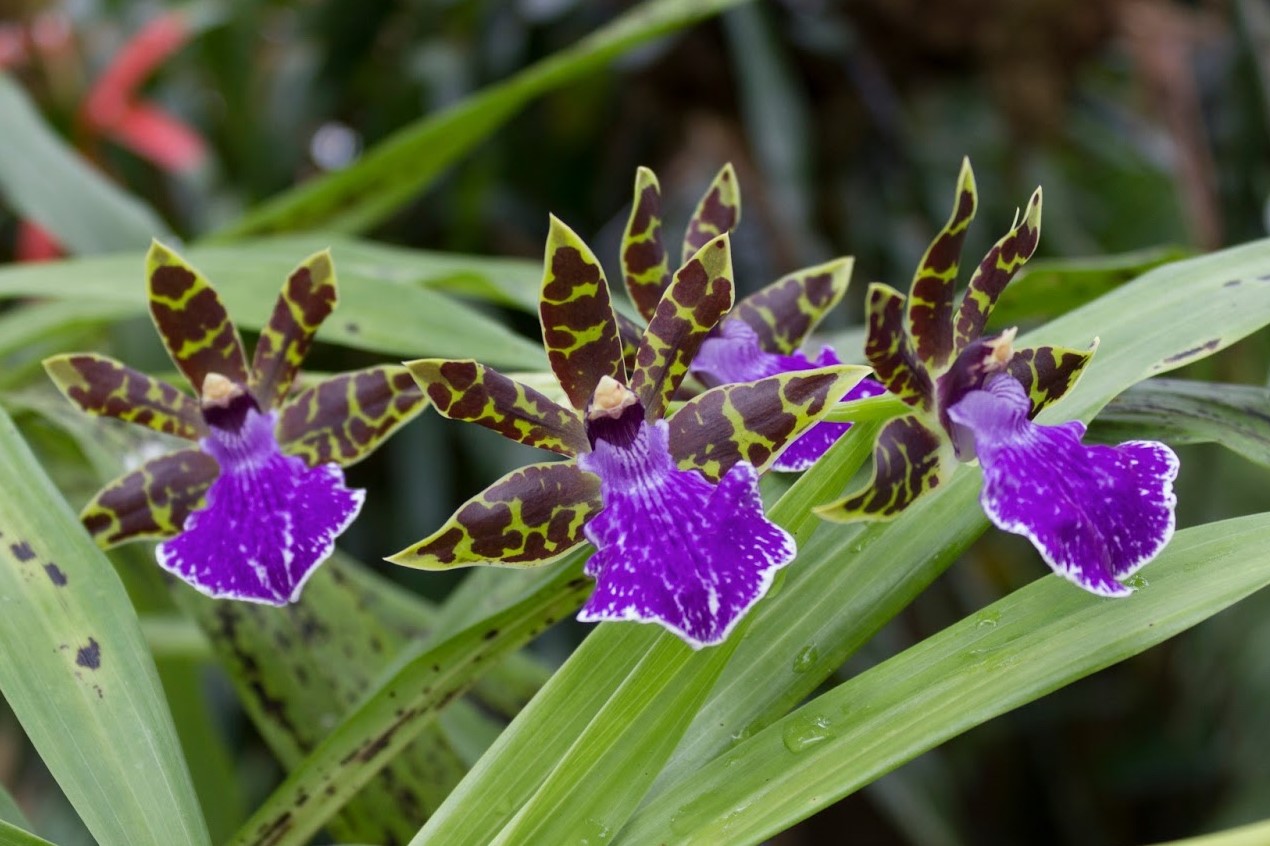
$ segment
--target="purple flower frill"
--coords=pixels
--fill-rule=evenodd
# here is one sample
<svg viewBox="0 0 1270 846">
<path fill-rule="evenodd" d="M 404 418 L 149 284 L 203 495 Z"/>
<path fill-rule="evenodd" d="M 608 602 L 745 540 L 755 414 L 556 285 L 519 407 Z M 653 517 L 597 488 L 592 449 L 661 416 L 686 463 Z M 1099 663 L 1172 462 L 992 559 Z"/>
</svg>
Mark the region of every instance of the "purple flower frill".
<svg viewBox="0 0 1270 846">
<path fill-rule="evenodd" d="M 814 361 L 799 350 L 792 355 L 770 353 L 761 348 L 758 336 L 753 328 L 740 319 L 727 319 L 702 344 L 691 365 L 692 372 L 711 386 L 752 381 L 787 372 L 800 371 L 842 363 L 831 346 L 823 346 Z M 772 465 L 772 469 L 781 472 L 801 472 L 812 466 L 851 427 L 852 423 L 822 422 L 813 426 L 788 446 Z M 885 394 L 885 388 L 875 380 L 866 378 L 857 384 L 841 400 L 845 402 Z"/>
<path fill-rule="evenodd" d="M 648 423 L 631 411 L 605 429 L 612 435 L 594 438 L 594 451 L 579 458 L 579 467 L 600 477 L 603 508 L 585 527 L 586 538 L 598 549 L 586 564 L 586 573 L 596 580 L 596 589 L 578 616 L 581 621 L 627 620 L 659 623 L 696 648 L 722 643 L 740 619 L 767 591 L 777 570 L 794 560 L 794 538 L 764 517 L 754 468 L 744 461 L 735 464 L 716 486 L 695 471 L 678 470 L 669 450 L 667 422 Z"/>
<path fill-rule="evenodd" d="M 948 411 L 959 447 L 972 446 L 985 474 L 980 504 L 992 522 L 1000 529 L 1028 537 L 1054 571 L 1090 591 L 1107 596 L 1123 596 L 1132 590 L 1119 582 L 1152 559 L 1168 542 L 1175 527 L 1173 483 L 1179 468 L 1177 456 L 1165 444 L 1137 440 L 1114 446 L 1086 446 L 1080 443 L 1086 427 L 1077 420 L 1056 426 L 1035 425 L 1027 418 L 1031 403 L 1021 383 L 1005 374 L 993 377 L 979 390 L 970 391 Z"/>
<path fill-rule="evenodd" d="M 204 411 L 211 433 L 199 445 L 219 463 L 220 474 L 208 490 L 205 506 L 188 515 L 181 534 L 157 546 L 158 564 L 213 598 L 229 598 L 281 606 L 296 601 L 306 580 L 332 552 L 336 538 L 349 526 L 361 508 L 365 492 L 345 487 L 343 470 L 334 463 L 308 468 L 301 459 L 283 454 L 275 435 L 276 413 L 261 413 L 250 398 L 242 394 L 226 408 Z"/>
</svg>

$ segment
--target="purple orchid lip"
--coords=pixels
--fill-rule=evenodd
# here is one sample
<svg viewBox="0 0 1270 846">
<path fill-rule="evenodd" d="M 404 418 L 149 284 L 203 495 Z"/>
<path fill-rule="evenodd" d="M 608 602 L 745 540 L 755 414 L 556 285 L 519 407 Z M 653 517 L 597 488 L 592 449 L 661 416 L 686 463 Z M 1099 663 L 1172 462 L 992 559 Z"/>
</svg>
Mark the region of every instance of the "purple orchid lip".
<svg viewBox="0 0 1270 846">
<path fill-rule="evenodd" d="M 1145 565 L 1169 542 L 1175 526 L 1173 483 L 1180 467 L 1176 456 L 1165 444 L 1138 440 L 1114 446 L 1086 446 L 1080 442 L 1086 428 L 1078 420 L 1055 426 L 1037 425 L 1026 417 L 1031 403 L 1019 382 L 1007 374 L 997 374 L 980 389 L 968 393 L 948 411 L 959 441 L 972 448 L 985 473 L 980 502 L 991 521 L 1000 529 L 1028 537 L 1052 570 L 1093 593 L 1108 596 L 1125 596 L 1133 591 L 1119 582 Z"/>
</svg>

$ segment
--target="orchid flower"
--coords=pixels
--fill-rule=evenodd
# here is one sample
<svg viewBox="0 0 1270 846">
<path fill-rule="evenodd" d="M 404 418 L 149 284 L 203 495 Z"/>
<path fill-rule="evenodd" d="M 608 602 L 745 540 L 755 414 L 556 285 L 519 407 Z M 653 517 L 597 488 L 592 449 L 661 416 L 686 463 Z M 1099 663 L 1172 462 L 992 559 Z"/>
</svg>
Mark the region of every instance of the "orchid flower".
<svg viewBox="0 0 1270 846">
<path fill-rule="evenodd" d="M 707 386 L 746 382 L 774 375 L 841 364 L 841 360 L 830 346 L 825 346 L 811 359 L 799 349 L 813 330 L 845 294 L 854 260 L 842 258 L 821 265 L 796 271 L 741 300 L 708 335 L 692 362 L 691 373 Z M 654 172 L 642 167 L 637 171 L 632 208 L 623 240 L 621 258 L 626 287 L 632 303 L 645 320 L 651 320 L 660 297 L 670 282 L 669 262 L 661 234 L 661 193 Z M 733 230 L 740 220 L 740 193 L 732 165 L 723 166 L 694 210 L 683 240 L 684 261 L 711 237 Z M 807 469 L 851 427 L 851 423 L 819 422 L 804 433 L 777 458 L 771 469 L 793 473 Z M 843 400 L 853 400 L 884 393 L 884 387 L 867 377 L 852 387 Z M 638 328 L 627 320 L 623 326 L 623 339 L 638 338 Z"/>
<path fill-rule="evenodd" d="M 1164 444 L 1140 440 L 1113 446 L 1083 446 L 1084 425 L 1077 420 L 1056 426 L 1035 424 L 1031 418 L 1069 392 L 1093 354 L 1097 342 L 1086 351 L 1055 347 L 1015 348 L 1015 329 L 984 338 L 982 332 L 1000 293 L 1037 247 L 1041 215 L 1041 189 L 1033 195 L 1023 215 L 991 249 L 970 280 L 966 294 L 954 313 L 954 292 L 962 243 L 978 201 L 972 172 L 964 162 L 951 218 L 926 251 L 907 296 L 881 283 L 869 288 L 867 357 L 887 389 L 911 407 L 911 411 L 885 424 L 875 444 L 873 479 L 859 490 L 817 511 L 828 520 L 889 520 L 944 481 L 958 461 L 979 461 L 985 478 L 980 501 L 989 519 L 1000 529 L 1028 537 L 1054 571 L 1093 593 L 1122 597 L 1132 591 L 1120 582 L 1151 560 L 1168 543 L 1174 528 L 1176 455 Z"/>
<path fill-rule="evenodd" d="M 597 548 L 584 569 L 597 585 L 578 617 L 583 621 L 628 620 L 661 624 L 694 648 L 720 643 L 768 588 L 776 571 L 795 557 L 794 539 L 764 517 L 756 480 L 798 433 L 828 412 L 838 398 L 865 374 L 865 368 L 838 366 L 772 376 L 748 384 L 720 387 L 695 396 L 667 419 L 662 419 L 700 343 L 734 301 L 728 235 L 707 239 L 678 270 L 657 303 L 636 348 L 629 376 L 607 282 L 596 257 L 573 231 L 552 218 L 539 311 L 548 361 L 569 403 L 567 407 L 474 361 L 424 360 L 406 363 L 441 415 L 482 425 L 518 442 L 562 454 L 569 460 L 529 465 L 503 477 L 464 505 L 436 532 L 388 560 L 408 566 L 439 570 L 472 565 L 531 566 L 548 563 L 587 539 Z"/>
<path fill-rule="evenodd" d="M 47 372 L 66 397 L 89 414 L 118 418 L 199 444 L 159 456 L 107 484 L 82 510 L 81 521 L 103 548 L 142 538 L 166 538 L 155 551 L 159 564 L 209 596 L 281 605 L 296 601 L 307 578 L 332 551 L 335 538 L 353 521 L 363 503 L 364 491 L 346 488 L 342 468 L 366 456 L 397 428 L 422 410 L 426 401 L 403 367 L 381 366 L 334 376 L 288 396 L 319 325 L 336 306 L 336 282 L 330 255 L 324 251 L 310 257 L 289 276 L 249 366 L 239 334 L 209 281 L 169 249 L 155 242 L 147 257 L 150 313 L 172 360 L 197 392 L 197 398 L 109 358 L 92 354 L 60 355 L 44 361 Z"/>
</svg>

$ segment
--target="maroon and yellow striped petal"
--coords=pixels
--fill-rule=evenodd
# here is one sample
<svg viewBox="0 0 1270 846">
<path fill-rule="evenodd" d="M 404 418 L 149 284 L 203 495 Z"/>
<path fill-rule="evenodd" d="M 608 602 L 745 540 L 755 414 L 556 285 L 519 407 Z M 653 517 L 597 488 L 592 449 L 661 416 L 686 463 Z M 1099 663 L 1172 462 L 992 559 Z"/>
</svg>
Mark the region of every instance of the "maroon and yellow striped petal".
<svg viewBox="0 0 1270 846">
<path fill-rule="evenodd" d="M 1009 232 L 992 247 L 979 265 L 957 312 L 955 322 L 955 347 L 959 350 L 981 335 L 997 299 L 1019 268 L 1023 266 L 1036 250 L 1039 241 L 1042 206 L 1042 190 L 1038 187 L 1030 199 L 1021 221 L 1017 219 Z"/>
<path fill-rule="evenodd" d="M 661 417 L 667 405 L 686 375 L 693 357 L 709 332 L 732 306 L 734 293 L 729 238 L 726 233 L 706 244 L 676 272 L 643 336 L 638 350 L 630 387 L 644 406 L 647 419 L 654 420 Z"/>
<path fill-rule="evenodd" d="M 150 311 L 159 334 L 173 361 L 197 392 L 201 390 L 204 377 L 210 373 L 217 373 L 236 383 L 245 385 L 248 381 L 247 361 L 238 331 L 230 319 L 218 295 L 207 279 L 170 249 L 156 241 L 151 246 L 146 259 Z"/>
<path fill-rule="evenodd" d="M 909 415 L 891 420 L 882 428 L 874 448 L 874 466 L 871 482 L 842 499 L 813 509 L 821 518 L 837 522 L 847 522 L 859 520 L 882 521 L 893 519 L 920 497 L 937 487 L 944 477 L 946 467 L 952 467 L 951 448 L 939 434 L 928 427 L 915 416 Z"/>
<path fill-rule="evenodd" d="M 93 354 L 72 354 L 51 357 L 43 362 L 46 371 L 59 390 L 73 403 L 89 414 L 116 418 L 161 432 L 190 440 L 197 440 L 207 432 L 198 402 L 191 396 L 164 382 L 152 378 L 113 359 Z"/>
<path fill-rule="evenodd" d="M 334 308 L 337 300 L 336 280 L 331 255 L 327 249 L 309 257 L 292 272 L 285 283 L 268 324 L 262 329 L 254 353 L 252 368 L 252 393 L 263 407 L 277 407 L 286 398 L 302 362 L 308 352 L 317 329 Z"/>
<path fill-rule="evenodd" d="M 466 503 L 434 534 L 387 559 L 395 564 L 426 569 L 438 570 L 482 564 L 502 566 L 535 566 L 551 562 L 583 541 L 583 525 L 602 508 L 599 478 L 579 469 L 572 461 L 528 465 L 505 476 Z"/>
<path fill-rule="evenodd" d="M 908 305 L 908 321 L 912 340 L 917 357 L 932 369 L 945 365 L 953 350 L 953 310 L 960 257 L 965 236 L 977 208 L 977 193 L 973 174 L 968 158 L 963 160 L 952 210 L 948 221 L 928 247 L 918 267 L 912 283 Z"/>
<path fill-rule="evenodd" d="M 668 419 L 670 450 L 680 468 L 697 470 L 713 481 L 720 479 L 737 461 L 746 460 L 761 472 L 775 460 L 784 448 L 828 413 L 840 398 L 870 373 L 869 368 L 847 365 L 784 373 L 750 382 L 725 385 L 711 389 L 688 401 Z"/>
<path fill-rule="evenodd" d="M 407 362 L 406 366 L 440 414 L 448 418 L 476 423 L 517 442 L 571 456 L 590 449 L 585 429 L 577 412 L 562 407 L 537 391 L 472 360 L 448 360 L 431 359 Z"/>
<path fill-rule="evenodd" d="M 585 409 L 601 377 L 608 375 L 625 384 L 626 378 L 621 342 L 606 280 L 599 262 L 590 249 L 570 228 L 553 216 L 550 224 L 540 305 L 540 319 L 549 362 L 567 397 L 577 410 Z"/>
<path fill-rule="evenodd" d="M 146 538 L 166 538 L 180 533 L 189 514 L 199 507 L 208 489 L 219 474 L 219 466 L 214 458 L 198 449 L 190 448 L 163 455 L 108 483 L 82 510 L 79 518 L 100 547 L 107 548 L 129 541 Z"/>
<path fill-rule="evenodd" d="M 1088 350 L 1078 350 L 1062 347 L 1046 346 L 1016 349 L 1007 366 L 1008 372 L 1023 385 L 1029 396 L 1031 407 L 1028 416 L 1032 418 L 1046 407 L 1062 398 L 1076 383 L 1096 351 L 1098 344 L 1096 339 Z"/>
<path fill-rule="evenodd" d="M 344 466 L 351 465 L 373 452 L 384 439 L 422 411 L 428 401 L 406 368 L 396 365 L 382 365 L 334 376 L 300 391 L 281 409 L 277 429 L 277 436 L 284 452 L 301 458 L 311 467 L 332 462 Z"/>
<path fill-rule="evenodd" d="M 632 209 L 623 238 L 621 249 L 622 268 L 627 291 L 638 312 L 646 321 L 651 319 L 659 301 L 671 278 L 668 256 L 662 239 L 661 194 L 656 176 L 647 168 L 641 167 L 637 170 Z"/>
<path fill-rule="evenodd" d="M 741 211 L 739 188 L 734 168 L 730 163 L 723 166 L 699 202 L 689 222 L 684 238 L 681 257 L 681 262 L 686 262 L 704 246 L 719 236 L 730 232 L 739 224 Z"/>
<path fill-rule="evenodd" d="M 910 405 L 930 409 L 933 398 L 933 386 L 929 372 L 917 357 L 905 327 L 904 312 L 905 296 L 894 289 L 880 283 L 872 283 L 869 288 L 867 300 L 868 331 L 865 352 L 880 381 L 895 395 Z"/>
<path fill-rule="evenodd" d="M 854 259 L 846 257 L 821 265 L 801 270 L 784 277 L 738 302 L 728 319 L 740 319 L 755 330 L 761 348 L 770 353 L 787 355 L 799 349 L 824 316 L 841 300 L 848 286 Z"/>
</svg>

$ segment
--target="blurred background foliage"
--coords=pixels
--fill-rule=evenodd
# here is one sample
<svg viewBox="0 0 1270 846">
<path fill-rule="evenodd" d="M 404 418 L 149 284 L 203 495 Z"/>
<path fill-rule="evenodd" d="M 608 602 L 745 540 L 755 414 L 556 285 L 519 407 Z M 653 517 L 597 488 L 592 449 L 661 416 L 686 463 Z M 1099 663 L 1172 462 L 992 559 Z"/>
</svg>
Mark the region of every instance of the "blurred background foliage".
<svg viewBox="0 0 1270 846">
<path fill-rule="evenodd" d="M 636 166 L 653 166 L 665 190 L 670 231 L 675 233 L 722 162 L 737 166 L 745 212 L 734 244 L 739 292 L 748 293 L 788 270 L 847 253 L 856 256 L 854 291 L 827 328 L 857 346 L 860 296 L 871 279 L 902 286 L 942 219 L 963 154 L 975 163 L 982 203 L 966 256 L 982 255 L 1038 182 L 1045 190 L 1044 231 L 1032 285 L 1054 267 L 1059 286 L 1076 278 L 1061 261 L 1131 253 L 1116 270 L 1092 273 L 1090 285 L 1111 286 L 1160 259 L 1265 236 L 1270 187 L 1270 10 L 1265 0 L 786 0 L 747 4 L 674 36 L 648 43 L 544 95 L 440 174 L 416 199 L 365 234 L 393 245 L 539 261 L 549 211 L 586 236 L 615 279 L 617 250 Z M 242 1 L 175 6 L 184 27 L 156 67 L 129 92 L 161 113 L 147 125 L 181 151 L 167 157 L 93 110 L 94 91 L 135 34 L 173 8 L 150 2 L 0 0 L 0 62 L 31 98 L 46 121 L 105 175 L 156 210 L 170 230 L 191 244 L 229 225 L 248 209 L 305 179 L 347 167 L 393 131 L 454 104 L 577 41 L 632 5 L 608 0 L 335 0 L 327 2 Z M 1270 596 L 1246 601 L 1174 641 L 960 737 L 777 839 L 780 844 L 840 842 L 953 846 L 957 844 L 1124 844 L 1176 837 L 1265 817 L 1270 798 Z M 349 478 L 378 493 L 346 539 L 345 548 L 366 562 L 411 542 L 528 453 L 487 432 L 424 414 Z M 903 649 L 1036 577 L 1043 567 L 1026 541 L 992 532 L 838 674 L 842 678 Z M 1181 448 L 1180 526 L 1270 509 L 1266 471 L 1209 444 Z M 188 659 L 209 699 L 220 740 L 229 744 L 239 787 L 213 817 L 214 831 L 229 832 L 279 775 L 225 683 L 194 642 Z M 86 841 L 11 717 L 0 733 L 0 773 L 44 833 L 61 844 Z M 80 329 L 53 342 L 59 350 L 95 345 L 152 372 L 171 369 L 144 318 Z M 1260 335 L 1192 368 L 1185 376 L 1266 386 L 1270 346 Z M 86 496 L 96 485 L 54 430 L 32 417 L 23 422 L 63 489 Z M 66 250 L 10 207 L 0 206 L 0 254 L 30 261 Z M 446 595 L 458 578 L 385 568 L 383 573 L 434 599 Z M 373 354 L 325 345 L 310 360 L 316 370 L 344 369 L 382 360 Z M 9 389 L 38 381 L 31 350 L 5 350 L 4 381 Z M 557 662 L 585 632 L 577 625 L 555 630 L 536 649 Z M 482 306 L 530 337 L 536 324 L 523 310 Z M 1048 307 L 1041 297 L 1011 315 L 1026 322 Z"/>
</svg>

